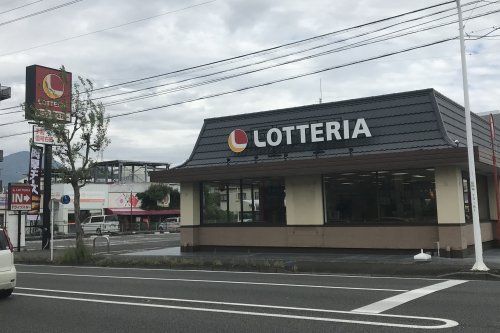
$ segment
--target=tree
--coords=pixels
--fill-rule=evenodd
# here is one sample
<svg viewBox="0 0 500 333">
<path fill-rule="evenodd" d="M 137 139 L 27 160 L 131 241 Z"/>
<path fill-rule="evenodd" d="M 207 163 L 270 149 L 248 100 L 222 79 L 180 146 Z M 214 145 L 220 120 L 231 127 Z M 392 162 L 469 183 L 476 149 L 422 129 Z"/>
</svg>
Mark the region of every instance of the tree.
<svg viewBox="0 0 500 333">
<path fill-rule="evenodd" d="M 141 208 L 147 210 L 154 210 L 163 209 L 167 207 L 171 209 L 180 209 L 180 195 L 179 191 L 167 185 L 163 184 L 152 184 L 145 192 L 137 193 L 137 197 L 141 200 Z M 169 202 L 169 205 L 158 205 L 158 203 L 163 201 L 164 202 Z"/>
<path fill-rule="evenodd" d="M 63 182 L 71 184 L 74 192 L 74 202 L 76 237 L 76 248 L 83 246 L 83 233 L 81 228 L 80 209 L 80 191 L 86 184 L 90 176 L 90 172 L 95 156 L 109 145 L 110 141 L 107 137 L 107 130 L 109 123 L 109 119 L 105 114 L 105 108 L 101 102 L 95 103 L 92 98 L 93 84 L 89 79 L 79 78 L 73 85 L 71 101 L 71 121 L 67 123 L 61 122 L 54 113 L 48 113 L 30 106 L 25 106 L 27 112 L 38 126 L 42 126 L 56 138 L 60 145 L 54 147 L 53 155 L 60 164 L 60 169 Z M 63 65 L 61 69 L 61 76 L 66 83 L 66 72 Z M 62 110 L 67 106 L 62 105 Z"/>
</svg>

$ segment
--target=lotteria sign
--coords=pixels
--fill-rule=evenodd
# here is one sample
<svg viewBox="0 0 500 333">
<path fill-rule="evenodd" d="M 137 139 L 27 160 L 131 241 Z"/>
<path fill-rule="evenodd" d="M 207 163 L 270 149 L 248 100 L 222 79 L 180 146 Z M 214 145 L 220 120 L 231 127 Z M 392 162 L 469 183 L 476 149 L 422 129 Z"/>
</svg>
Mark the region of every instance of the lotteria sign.
<svg viewBox="0 0 500 333">
<path fill-rule="evenodd" d="M 282 128 L 274 127 L 267 130 L 252 130 L 252 145 L 258 148 L 271 147 L 275 147 L 285 145 L 293 145 L 311 143 L 315 143 L 353 139 L 373 137 L 364 118 L 359 118 L 354 120 L 333 121 L 308 124 L 302 124 L 280 127 Z M 249 144 L 249 139 L 247 133 L 241 129 L 235 129 L 229 134 L 228 141 L 228 145 L 231 150 L 236 153 L 240 153 L 244 151 Z"/>
<path fill-rule="evenodd" d="M 63 72 L 59 69 L 55 69 L 37 65 L 34 65 L 26 67 L 26 111 L 25 118 L 32 121 L 36 118 L 55 118 L 60 121 L 67 122 L 71 120 L 71 102 L 72 74 L 69 72 Z"/>
</svg>

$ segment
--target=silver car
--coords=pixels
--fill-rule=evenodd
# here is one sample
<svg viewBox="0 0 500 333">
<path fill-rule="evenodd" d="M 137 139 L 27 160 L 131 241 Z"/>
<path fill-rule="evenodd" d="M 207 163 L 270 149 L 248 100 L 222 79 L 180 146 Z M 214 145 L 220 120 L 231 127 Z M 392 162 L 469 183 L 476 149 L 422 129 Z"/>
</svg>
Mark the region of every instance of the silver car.
<svg viewBox="0 0 500 333">
<path fill-rule="evenodd" d="M 166 218 L 163 222 L 158 225 L 158 230 L 161 232 L 167 231 L 172 233 L 176 232 L 180 232 L 180 217 L 173 217 L 171 218 Z"/>
<path fill-rule="evenodd" d="M 117 215 L 97 215 L 95 216 L 91 216 L 84 220 L 82 224 L 82 229 L 85 234 L 94 234 L 101 235 L 104 233 L 114 233 L 119 232 L 119 221 Z"/>
</svg>

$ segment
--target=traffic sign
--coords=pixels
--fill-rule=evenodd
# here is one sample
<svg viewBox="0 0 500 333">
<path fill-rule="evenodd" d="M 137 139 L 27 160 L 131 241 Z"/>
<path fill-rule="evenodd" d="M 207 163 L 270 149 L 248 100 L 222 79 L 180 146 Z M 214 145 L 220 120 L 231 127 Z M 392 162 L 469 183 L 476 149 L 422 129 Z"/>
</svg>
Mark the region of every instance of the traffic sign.
<svg viewBox="0 0 500 333">
<path fill-rule="evenodd" d="M 60 198 L 60 202 L 63 204 L 69 204 L 70 202 L 70 196 L 68 195 L 64 195 Z"/>
<path fill-rule="evenodd" d="M 16 211 L 27 211 L 31 210 L 32 202 L 32 187 L 28 184 L 9 184 L 9 210 Z"/>
</svg>

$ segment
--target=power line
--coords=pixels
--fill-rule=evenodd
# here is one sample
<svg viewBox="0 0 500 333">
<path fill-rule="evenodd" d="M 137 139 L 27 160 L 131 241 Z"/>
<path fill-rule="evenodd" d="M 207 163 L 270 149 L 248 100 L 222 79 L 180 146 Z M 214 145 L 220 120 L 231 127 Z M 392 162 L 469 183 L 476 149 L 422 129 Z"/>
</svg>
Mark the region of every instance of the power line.
<svg viewBox="0 0 500 333">
<path fill-rule="evenodd" d="M 105 106 L 120 104 L 129 101 L 134 101 L 152 97 L 168 93 L 187 89 L 203 85 L 217 82 L 248 74 L 283 65 L 335 52 L 338 52 L 353 48 L 375 43 L 431 29 L 455 23 L 455 21 L 429 27 L 415 31 L 410 32 L 391 37 L 368 42 L 367 41 L 373 40 L 385 36 L 437 21 L 455 15 L 449 15 L 434 20 L 425 22 L 398 30 L 394 31 L 345 46 L 305 57 L 258 69 L 223 77 L 179 87 L 150 94 L 123 99 L 105 104 Z M 333 42 L 334 43 L 345 41 L 386 29 L 397 25 L 406 23 L 448 11 L 448 10 L 430 14 L 395 24 L 390 25 L 373 31 L 357 35 L 356 36 Z M 266 62 L 269 60 L 265 60 L 254 64 L 250 64 L 193 78 L 187 79 L 165 85 L 169 85 L 225 72 L 232 70 Z M 137 92 L 139 90 L 118 94 L 96 98 L 93 100 L 109 97 Z M 491 14 L 498 11 L 491 11 L 485 14 L 479 14 L 473 17 L 474 18 Z M 319 47 L 315 47 L 310 49 L 295 52 L 295 54 L 301 53 Z M 284 56 L 269 59 L 273 60 L 284 57 Z M 11 113 L 21 113 L 22 111 L 8 112 Z M 323 44 L 322 46 L 328 45 L 333 43 Z"/>
<path fill-rule="evenodd" d="M 342 68 L 379 59 L 410 51 L 427 47 L 447 42 L 457 38 L 453 37 L 409 48 L 384 54 L 355 61 L 340 65 L 338 65 L 310 72 L 296 75 L 259 84 L 223 92 L 208 95 L 184 101 L 168 104 L 158 106 L 141 110 L 132 111 L 114 115 L 108 116 L 109 119 L 131 115 L 145 112 L 164 108 L 177 105 L 189 103 L 202 100 L 221 96 L 256 88 L 270 85 L 313 75 L 336 69 Z"/>
<path fill-rule="evenodd" d="M 182 8 L 166 12 L 143 18 L 131 21 L 125 23 L 110 27 L 97 30 L 90 32 L 69 37 L 51 42 L 46 43 L 27 48 L 6 53 L 0 55 L 2 57 L 19 53 L 39 48 L 56 44 L 75 39 L 87 36 L 94 34 L 103 32 L 118 28 L 136 23 L 163 16 L 174 13 L 182 11 L 214 2 L 219 1 L 217 0 L 209 1 L 192 5 Z"/>
<path fill-rule="evenodd" d="M 442 3 L 407 12 L 393 16 L 346 28 L 297 41 L 283 44 L 276 46 L 253 52 L 207 63 L 169 72 L 154 75 L 138 79 L 128 81 L 99 88 L 94 89 L 94 91 L 98 91 L 108 89 L 154 78 L 156 78 L 187 71 L 225 62 L 232 60 L 240 59 L 274 50 L 315 40 L 336 34 L 383 22 L 408 15 L 445 5 L 456 2 L 454 1 L 448 1 Z"/>
<path fill-rule="evenodd" d="M 94 100 L 102 99 L 124 95 L 152 89 L 167 86 L 184 82 L 200 78 L 202 78 L 230 71 L 268 62 L 279 59 L 325 47 L 334 44 L 345 42 L 356 38 L 361 37 L 381 31 L 386 30 L 392 27 L 408 23 L 413 21 L 420 20 L 424 18 L 434 16 L 451 10 L 455 10 L 455 8 L 451 8 L 449 9 L 443 10 L 426 15 L 393 24 L 367 32 L 346 38 L 330 42 L 302 50 L 296 51 L 268 59 L 220 71 L 185 79 L 179 81 L 162 84 L 129 91 L 112 94 L 98 97 L 95 97 Z M 420 26 L 450 17 L 456 14 L 445 16 L 432 21 L 429 21 L 416 25 L 392 32 L 385 34 L 386 35 Z M 382 36 L 377 36 L 377 38 Z M 491 5 L 489 4 L 484 6 Z"/>
<path fill-rule="evenodd" d="M 115 115 L 105 117 L 108 119 L 132 115 L 166 108 L 173 106 L 190 103 L 231 94 L 239 92 L 275 84 L 321 73 L 333 70 L 367 62 L 411 51 L 447 42 L 457 38 L 453 37 L 425 44 L 404 49 L 380 55 L 359 60 L 322 69 L 306 73 L 304 73 L 262 83 L 232 90 L 207 95 L 183 101 L 162 105 L 145 109 L 127 112 Z M 30 132 L 23 132 L 21 133 L 17 133 L 1 136 L 0 138 L 5 138 L 32 133 Z"/>
<path fill-rule="evenodd" d="M 167 73 L 152 76 L 137 80 L 134 80 L 123 83 L 96 89 L 94 91 L 116 87 L 123 85 L 129 85 L 130 82 L 143 81 L 162 76 L 174 77 L 179 75 L 171 75 L 173 74 L 177 74 L 199 70 L 204 70 L 207 68 L 212 68 L 225 63 L 230 63 L 234 62 L 235 58 L 228 58 L 215 62 L 215 66 L 211 63 L 187 68 Z M 245 60 L 258 54 L 265 54 L 274 52 L 281 47 L 290 47 L 290 44 L 310 42 L 324 37 L 328 35 L 332 35 L 349 30 L 351 30 L 356 27 L 352 27 L 317 36 L 311 38 L 280 46 L 273 48 L 268 53 L 267 49 L 248 54 L 243 55 L 236 57 L 238 61 Z M 317 46 L 304 50 L 295 52 L 260 62 L 258 63 L 262 63 L 295 54 L 300 53 L 327 46 L 332 44 L 350 40 L 356 37 L 367 35 L 365 33 L 359 35 L 336 41 Z M 401 22 L 390 25 L 383 28 L 372 31 L 371 33 L 383 30 L 395 26 L 435 15 L 449 11 L 456 11 L 455 7 L 447 9 Z M 169 85 L 197 78 L 200 78 L 196 77 L 176 82 L 158 85 L 110 95 L 102 97 L 96 97 L 96 99 L 100 99 L 110 97 L 137 92 Z M 480 0 L 461 5 L 464 7 L 471 5 L 475 3 L 484 2 L 484 0 Z M 480 8 L 498 3 L 499 1 L 488 2 L 488 4 L 477 7 Z M 456 16 L 454 14 L 436 19 L 439 20 L 449 17 Z M 249 66 L 245 65 L 240 67 L 233 68 L 235 69 Z M 205 77 L 210 75 L 202 75 L 201 77 Z M 474 16 L 473 18 L 481 17 L 479 16 Z M 404 13 L 397 16 L 405 15 Z M 381 20 L 373 22 L 377 23 Z"/>
<path fill-rule="evenodd" d="M 250 56 L 254 56 L 260 54 L 264 54 L 270 51 L 274 51 L 283 48 L 302 44 L 344 32 L 345 32 L 375 24 L 402 17 L 430 9 L 431 9 L 455 2 L 453 1 L 446 2 L 414 10 L 389 17 L 354 26 L 312 37 L 293 42 L 280 45 L 266 49 L 253 52 L 200 65 L 194 66 L 171 72 L 161 74 L 146 78 L 138 79 L 115 85 L 94 89 L 96 91 L 126 84 L 133 82 L 141 81 L 155 77 L 164 76 L 175 73 L 187 72 L 191 70 L 209 66 L 215 64 L 219 64 L 233 60 L 246 58 Z M 216 1 L 218 0 L 214 0 L 175 10 L 178 11 L 183 10 Z M 19 108 L 19 106 L 11 106 L 13 107 L 1 108 L 0 111 Z M 19 113 L 24 112 L 21 110 L 14 112 L 0 113 L 0 115 Z M 464 7 L 480 1 L 475 1 L 462 5 Z M 153 16 L 155 17 L 167 14 L 172 12 L 170 12 L 160 14 Z M 136 22 L 148 19 L 148 18 L 137 20 L 131 22 Z M 106 28 L 101 31 L 112 29 L 113 28 Z M 125 24 L 131 24 L 130 22 L 119 26 L 127 25 Z M 342 40 L 345 41 L 349 40 L 349 38 Z M 452 9 L 443 10 L 445 11 L 452 10 Z M 399 23 L 392 25 L 393 26 L 398 25 Z"/>
<path fill-rule="evenodd" d="M 0 108 L 0 110 L 6 110 L 18 108 L 20 106 L 10 106 L 12 107 Z"/>
<path fill-rule="evenodd" d="M 404 33 L 394 36 L 376 40 L 378 38 L 392 34 L 396 32 L 400 32 L 421 25 L 421 24 L 415 26 L 384 34 L 380 36 L 372 37 L 359 42 L 353 43 L 349 45 L 336 48 L 300 58 L 291 60 L 268 66 L 222 77 L 173 88 L 139 96 L 131 97 L 103 104 L 104 106 L 108 106 L 120 104 L 127 102 L 140 100 L 179 91 L 234 78 L 289 64 L 322 56 L 347 50 L 376 43 L 417 33 L 456 23 L 457 21 L 456 20 L 449 22 L 440 24 L 414 31 Z M 234 68 L 197 77 L 198 78 L 205 77 L 233 70 Z M 191 80 L 196 78 L 183 80 L 168 84 L 168 85 Z M 255 65 L 251 64 L 237 67 L 235 68 L 241 68 Z M 484 16 L 487 14 L 479 14 L 477 16 Z M 493 13 L 499 12 L 500 10 L 493 11 Z M 259 63 L 267 62 L 265 60 Z M 126 92 L 130 94 L 134 92 Z M 483 37 L 489 36 L 488 34 Z M 426 24 L 430 22 L 425 22 Z"/>
<path fill-rule="evenodd" d="M 75 4 L 84 0 L 74 0 L 63 4 L 52 7 L 36 12 L 20 17 L 11 20 L 5 21 L 0 23 L 0 26 L 2 26 L 19 21 L 25 19 L 40 15 L 45 13 L 59 9 L 68 6 Z"/>
<path fill-rule="evenodd" d="M 383 58 L 431 46 L 454 40 L 458 37 L 452 37 L 420 45 L 380 55 L 359 60 L 340 65 L 338 65 L 310 72 L 296 75 L 263 83 L 223 92 L 211 94 L 196 98 L 174 103 L 167 104 L 145 109 L 127 112 L 106 117 L 108 119 L 132 115 L 165 108 L 178 105 L 199 101 L 231 94 L 270 85 L 317 74 L 324 72 L 346 67 Z M 23 132 L 21 133 L 17 133 L 1 136 L 0 138 L 4 138 L 27 134 L 32 132 Z"/>
<path fill-rule="evenodd" d="M 14 121 L 5 123 L 1 123 L 0 126 L 4 126 L 20 123 L 24 123 L 25 121 L 26 120 L 22 120 L 18 121 Z"/>
<path fill-rule="evenodd" d="M 0 15 L 3 14 L 23 8 L 43 1 L 44 0 L 38 0 L 27 4 L 16 7 L 2 12 L 0 12 Z"/>
<path fill-rule="evenodd" d="M 0 140 L 2 138 L 7 138 L 17 136 L 28 134 L 30 134 L 33 132 L 31 131 L 26 131 L 28 132 L 23 132 L 11 134 L 5 135 L 0 136 Z"/>
</svg>

